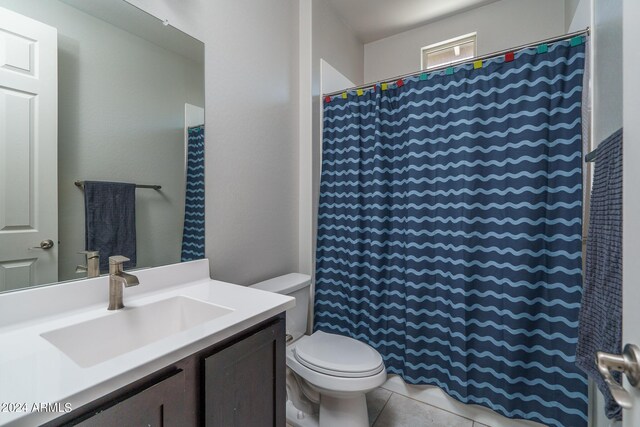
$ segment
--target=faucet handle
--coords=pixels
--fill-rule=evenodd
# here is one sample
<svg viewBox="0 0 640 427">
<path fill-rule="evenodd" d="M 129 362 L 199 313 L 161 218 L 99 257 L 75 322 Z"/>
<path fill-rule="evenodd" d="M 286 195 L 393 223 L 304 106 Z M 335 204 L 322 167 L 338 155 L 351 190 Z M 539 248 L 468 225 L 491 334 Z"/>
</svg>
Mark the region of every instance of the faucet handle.
<svg viewBox="0 0 640 427">
<path fill-rule="evenodd" d="M 88 259 L 99 256 L 99 251 L 90 251 L 87 250 L 83 251 L 79 251 L 76 253 L 86 255 L 87 260 Z"/>
<path fill-rule="evenodd" d="M 109 264 L 111 265 L 115 265 L 122 264 L 125 262 L 130 261 L 130 259 L 126 257 L 120 255 L 116 255 L 114 256 L 110 256 L 109 259 Z"/>
</svg>

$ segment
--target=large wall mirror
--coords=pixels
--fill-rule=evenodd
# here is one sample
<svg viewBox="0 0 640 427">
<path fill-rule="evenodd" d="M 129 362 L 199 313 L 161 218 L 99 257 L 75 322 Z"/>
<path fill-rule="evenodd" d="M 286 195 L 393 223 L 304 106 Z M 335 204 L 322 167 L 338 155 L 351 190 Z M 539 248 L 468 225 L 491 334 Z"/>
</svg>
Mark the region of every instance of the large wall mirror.
<svg viewBox="0 0 640 427">
<path fill-rule="evenodd" d="M 204 231 L 203 165 L 204 123 L 204 44 L 121 0 L 0 0 L 0 292 L 86 277 L 87 272 L 77 267 L 86 263 L 87 242 L 84 182 L 121 182 L 152 186 L 135 188 L 135 268 L 158 266 L 202 256 L 203 247 L 187 240 Z M 101 232 L 101 226 L 113 227 L 113 213 L 101 223 L 100 213 L 91 217 L 92 232 Z M 187 185 L 195 185 L 203 194 L 188 198 Z M 185 252 L 185 244 L 191 244 L 199 250 Z M 116 254 L 100 253 L 101 258 Z"/>
</svg>

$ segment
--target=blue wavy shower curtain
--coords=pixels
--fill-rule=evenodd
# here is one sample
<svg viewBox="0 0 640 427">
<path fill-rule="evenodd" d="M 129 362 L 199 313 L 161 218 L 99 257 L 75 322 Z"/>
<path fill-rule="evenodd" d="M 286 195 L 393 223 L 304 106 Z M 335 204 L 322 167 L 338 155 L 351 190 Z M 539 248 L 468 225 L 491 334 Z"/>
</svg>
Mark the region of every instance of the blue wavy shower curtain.
<svg viewBox="0 0 640 427">
<path fill-rule="evenodd" d="M 205 127 L 202 125 L 188 128 L 185 206 L 185 213 L 181 257 L 182 262 L 205 258 L 205 202 L 204 157 Z"/>
<path fill-rule="evenodd" d="M 373 346 L 382 354 L 389 372 L 400 375 L 407 383 L 436 385 L 459 401 L 484 405 L 508 417 L 528 419 L 552 426 L 577 427 L 587 425 L 587 389 L 585 375 L 574 365 L 581 286 L 581 226 L 582 204 L 581 102 L 585 52 L 584 37 L 523 50 L 479 64 L 468 64 L 414 77 L 383 87 L 334 96 L 324 101 L 323 159 L 318 220 L 315 315 L 315 329 L 352 336 Z"/>
</svg>

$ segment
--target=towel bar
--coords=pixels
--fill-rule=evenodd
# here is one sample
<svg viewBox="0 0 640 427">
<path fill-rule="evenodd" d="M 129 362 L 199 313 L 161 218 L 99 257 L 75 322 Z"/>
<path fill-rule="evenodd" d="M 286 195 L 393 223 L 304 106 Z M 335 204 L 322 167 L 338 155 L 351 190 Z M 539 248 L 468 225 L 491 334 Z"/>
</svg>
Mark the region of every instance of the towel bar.
<svg viewBox="0 0 640 427">
<path fill-rule="evenodd" d="M 136 188 L 147 188 L 157 190 L 159 190 L 163 187 L 159 185 L 140 185 L 136 184 Z M 84 185 L 84 181 L 75 181 L 74 183 L 77 187 L 82 189 Z"/>
</svg>

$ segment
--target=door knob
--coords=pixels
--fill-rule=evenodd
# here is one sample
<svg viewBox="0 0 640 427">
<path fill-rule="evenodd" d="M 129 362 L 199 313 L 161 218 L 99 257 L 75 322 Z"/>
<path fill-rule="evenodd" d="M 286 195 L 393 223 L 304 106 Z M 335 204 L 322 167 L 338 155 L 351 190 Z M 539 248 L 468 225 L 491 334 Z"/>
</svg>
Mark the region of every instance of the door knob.
<svg viewBox="0 0 640 427">
<path fill-rule="evenodd" d="M 626 344 L 623 351 L 622 355 L 601 352 L 597 352 L 596 359 L 596 363 L 599 371 L 602 375 L 609 388 L 614 399 L 622 408 L 627 409 L 632 408 L 632 400 L 630 394 L 613 378 L 612 371 L 617 371 L 625 374 L 631 386 L 636 388 L 640 388 L 640 348 L 632 344 Z"/>
<path fill-rule="evenodd" d="M 46 240 L 41 241 L 39 246 L 30 248 L 28 249 L 41 249 L 46 250 L 50 249 L 54 246 L 54 242 L 50 239 L 46 239 Z"/>
</svg>

